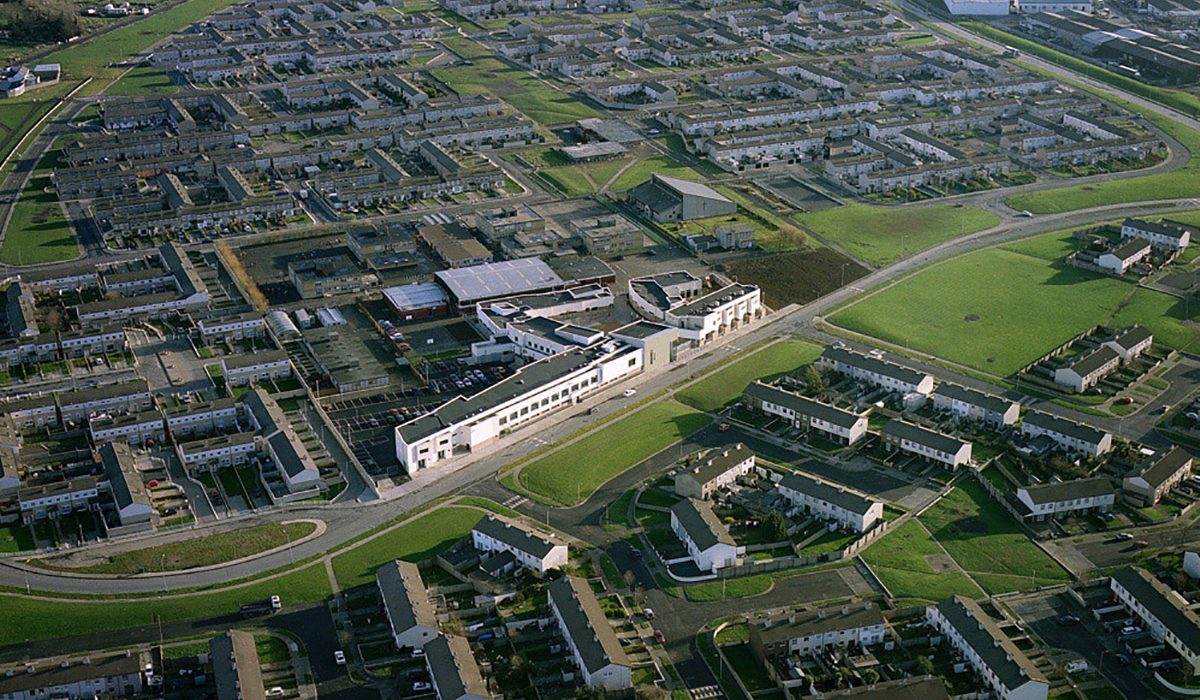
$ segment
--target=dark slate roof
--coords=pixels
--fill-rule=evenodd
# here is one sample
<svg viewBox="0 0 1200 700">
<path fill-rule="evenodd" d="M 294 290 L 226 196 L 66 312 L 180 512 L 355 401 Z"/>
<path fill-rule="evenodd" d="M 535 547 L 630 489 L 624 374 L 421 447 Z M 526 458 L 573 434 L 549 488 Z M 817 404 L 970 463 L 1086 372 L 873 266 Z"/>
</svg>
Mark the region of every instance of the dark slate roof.
<svg viewBox="0 0 1200 700">
<path fill-rule="evenodd" d="M 1144 341 L 1152 338 L 1152 333 L 1143 326 L 1136 324 L 1117 335 L 1113 342 L 1127 350 L 1130 349 Z"/>
<path fill-rule="evenodd" d="M 111 491 L 119 510 L 138 503 L 150 507 L 151 501 L 139 474 L 135 470 L 132 456 L 128 444 L 123 442 L 109 442 L 102 446 L 99 452 L 105 476 L 109 483 Z"/>
<path fill-rule="evenodd" d="M 589 674 L 597 672 L 610 664 L 629 666 L 630 662 L 589 585 L 582 579 L 571 576 L 564 576 L 548 586 L 549 601 L 558 611 L 566 628 L 566 633 L 572 640 Z"/>
<path fill-rule="evenodd" d="M 1155 222 L 1139 219 L 1127 218 L 1122 225 L 1148 232 L 1173 238 L 1177 240 L 1181 238 L 1185 232 L 1196 232 L 1195 228 L 1176 222 L 1163 219 L 1161 222 Z"/>
<path fill-rule="evenodd" d="M 260 700 L 265 698 L 265 692 L 258 655 L 253 634 L 245 631 L 232 630 L 210 640 L 210 656 L 212 661 L 218 700 Z"/>
<path fill-rule="evenodd" d="M 409 562 L 395 561 L 378 568 L 376 575 L 376 581 L 383 603 L 395 633 L 401 633 L 419 625 L 437 628 L 436 612 L 416 565 Z"/>
<path fill-rule="evenodd" d="M 737 545 L 725 526 L 716 515 L 708 502 L 688 498 L 680 501 L 672 506 L 671 510 L 693 543 L 702 551 L 706 550 L 718 544 Z"/>
<path fill-rule="evenodd" d="M 1129 476 L 1139 476 L 1147 482 L 1151 487 L 1155 488 L 1166 481 L 1192 459 L 1192 455 L 1181 447 L 1175 446 L 1165 454 L 1156 459 L 1148 460 Z"/>
<path fill-rule="evenodd" d="M 498 515 L 486 515 L 472 528 L 521 551 L 541 559 L 551 552 L 555 544 L 560 544 L 519 522 L 508 519 Z"/>
<path fill-rule="evenodd" d="M 688 469 L 685 473 L 689 474 L 700 484 L 706 483 L 725 473 L 742 462 L 755 457 L 753 450 L 738 442 L 734 446 L 710 452 L 704 462 Z"/>
<path fill-rule="evenodd" d="M 798 414 L 813 417 L 844 428 L 851 428 L 863 418 L 856 414 L 806 397 L 755 381 L 746 387 L 744 395 L 760 400 L 764 400 L 789 408 Z"/>
<path fill-rule="evenodd" d="M 941 383 L 934 392 L 936 396 L 942 396 L 976 406 L 990 412 L 1005 413 L 1015 402 L 1004 398 L 982 392 L 969 388 L 950 383 Z"/>
<path fill-rule="evenodd" d="M 1186 603 L 1178 594 L 1147 571 L 1139 567 L 1128 567 L 1117 572 L 1112 577 L 1135 598 L 1188 648 L 1194 653 L 1200 650 L 1200 615 L 1186 607 Z"/>
<path fill-rule="evenodd" d="M 1045 430 L 1065 435 L 1097 445 L 1103 438 L 1106 433 L 1095 428 L 1079 423 L 1048 414 L 1034 411 L 1024 417 L 1024 423 L 1035 426 Z"/>
<path fill-rule="evenodd" d="M 1029 680 L 1046 682 L 1045 676 L 1008 637 L 991 616 L 984 612 L 976 601 L 960 596 L 955 596 L 935 605 L 943 616 L 958 632 L 965 641 L 980 657 L 986 666 L 992 670 L 1003 685 L 1011 690 L 1019 687 Z"/>
<path fill-rule="evenodd" d="M 1150 247 L 1150 243 L 1144 239 L 1136 237 L 1132 237 L 1126 242 L 1109 252 L 1122 261 L 1134 257 Z"/>
<path fill-rule="evenodd" d="M 765 643 L 772 643 L 824 633 L 857 629 L 885 624 L 885 620 L 878 606 L 870 602 L 816 610 L 800 611 L 786 611 L 782 614 L 757 616 L 751 620 L 758 629 L 758 636 Z"/>
<path fill-rule="evenodd" d="M 911 384 L 919 384 L 928 374 L 885 360 L 879 359 L 843 348 L 830 347 L 822 353 L 822 358 L 831 361 L 848 364 L 865 370 Z"/>
<path fill-rule="evenodd" d="M 1048 483 L 1023 487 L 1033 503 L 1038 504 L 1054 503 L 1074 499 L 1095 497 L 1114 494 L 1114 489 L 1107 478 L 1096 477 L 1060 482 Z"/>
<path fill-rule="evenodd" d="M 913 424 L 898 419 L 889 421 L 883 428 L 884 434 L 918 443 L 945 453 L 955 454 L 966 443 L 956 438 Z"/>
<path fill-rule="evenodd" d="M 815 480 L 803 474 L 793 472 L 784 476 L 779 485 L 811 496 L 857 514 L 865 514 L 875 501 L 848 490 Z"/>
<path fill-rule="evenodd" d="M 424 645 L 425 657 L 439 700 L 454 700 L 468 695 L 484 697 L 490 697 L 466 637 L 454 635 L 440 635 Z"/>
<path fill-rule="evenodd" d="M 1065 367 L 1074 370 L 1081 377 L 1087 377 L 1105 365 L 1119 358 L 1118 353 L 1109 346 L 1101 346 L 1087 354 L 1076 358 Z"/>
</svg>

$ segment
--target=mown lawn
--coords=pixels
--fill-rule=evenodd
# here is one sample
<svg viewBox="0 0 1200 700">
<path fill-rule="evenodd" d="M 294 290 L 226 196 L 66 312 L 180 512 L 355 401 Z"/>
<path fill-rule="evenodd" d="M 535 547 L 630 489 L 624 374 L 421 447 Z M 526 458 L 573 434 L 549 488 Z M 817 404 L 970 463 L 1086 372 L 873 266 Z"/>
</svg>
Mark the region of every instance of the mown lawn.
<svg viewBox="0 0 1200 700">
<path fill-rule="evenodd" d="M 585 501 L 600 485 L 679 440 L 703 428 L 710 420 L 708 416 L 673 401 L 664 401 L 644 407 L 565 447 L 533 461 L 522 468 L 518 477 L 521 486 L 533 493 L 554 502 L 569 505 Z"/>
<path fill-rule="evenodd" d="M 980 484 L 968 478 L 959 482 L 955 489 L 918 518 L 962 568 L 971 573 L 990 595 L 1069 580 L 1069 574 L 1047 554 L 1033 543 L 1001 505 L 992 500 Z"/>
<path fill-rule="evenodd" d="M 917 520 L 909 520 L 864 550 L 861 556 L 871 567 L 895 598 L 915 599 L 933 602 L 958 594 L 974 598 L 982 597 L 983 593 L 966 575 L 958 571 L 938 573 L 926 558 L 944 555 L 931 535 Z"/>
<path fill-rule="evenodd" d="M 15 206 L 0 250 L 0 262 L 11 265 L 32 265 L 73 259 L 79 255 L 79 249 L 73 233 L 55 194 L 44 190 L 50 185 L 49 177 L 32 177 Z"/>
<path fill-rule="evenodd" d="M 788 339 L 757 350 L 739 359 L 675 394 L 679 401 L 704 411 L 715 411 L 738 399 L 747 385 L 755 380 L 770 381 L 814 361 L 824 349 L 809 342 Z"/>
<path fill-rule="evenodd" d="M 6 525 L 0 527 L 0 553 L 8 553 L 32 550 L 34 549 L 34 542 L 28 527 L 21 526 L 20 524 Z"/>
<path fill-rule="evenodd" d="M 336 579 L 343 589 L 374 581 L 376 570 L 385 563 L 398 559 L 418 562 L 432 557 L 458 539 L 468 534 L 473 526 L 485 515 L 479 511 L 471 508 L 448 506 L 433 510 L 409 522 L 335 556 L 332 561 Z"/>
<path fill-rule="evenodd" d="M 436 69 L 432 71 L 434 76 L 450 85 L 453 89 L 466 96 L 488 93 L 506 102 L 540 124 L 553 125 L 590 117 L 600 116 L 598 112 L 569 94 L 566 89 L 548 83 L 525 71 L 518 69 L 492 57 L 474 58 L 471 66 Z"/>
<path fill-rule="evenodd" d="M 1008 376 L 1040 356 L 1095 325 L 1128 325 L 1141 322 L 1155 334 L 1155 340 L 1176 349 L 1185 349 L 1197 339 L 1196 329 L 1185 324 L 1183 303 L 1165 294 L 1140 288 L 1123 281 L 1063 265 L 1050 255 L 1062 250 L 1062 234 L 1049 234 L 1025 242 L 973 252 L 921 271 L 836 313 L 830 320 L 838 326 L 1001 376 Z M 1193 309 L 1192 320 L 1200 317 L 1200 305 Z"/>
<path fill-rule="evenodd" d="M 279 595 L 285 606 L 323 600 L 332 594 L 324 566 L 318 563 L 277 578 L 241 588 L 173 597 L 142 596 L 136 599 L 113 601 L 108 600 L 66 601 L 26 598 L 18 595 L 0 594 L 0 609 L 4 610 L 5 624 L 0 625 L 0 647 L 28 641 L 97 633 L 155 624 L 156 613 L 165 622 L 236 616 L 239 605 L 243 602 L 263 599 L 271 595 Z"/>
<path fill-rule="evenodd" d="M 124 76 L 115 82 L 106 90 L 106 94 L 125 96 L 163 96 L 173 94 L 179 90 L 164 71 L 158 68 L 142 66 L 133 69 Z"/>
<path fill-rule="evenodd" d="M 176 571 L 222 563 L 264 552 L 308 536 L 317 528 L 313 522 L 293 522 L 285 524 L 265 524 L 219 533 L 181 542 L 119 553 L 109 557 L 107 562 L 84 567 L 75 567 L 58 564 L 54 558 L 32 561 L 40 567 L 73 572 L 103 574 L 135 574 L 141 571 Z"/>
<path fill-rule="evenodd" d="M 795 215 L 796 220 L 819 236 L 839 245 L 851 254 L 874 266 L 883 266 L 952 238 L 989 228 L 1001 222 L 996 215 L 975 207 L 950 205 L 872 206 L 856 203 L 849 203 L 844 206 Z"/>
</svg>

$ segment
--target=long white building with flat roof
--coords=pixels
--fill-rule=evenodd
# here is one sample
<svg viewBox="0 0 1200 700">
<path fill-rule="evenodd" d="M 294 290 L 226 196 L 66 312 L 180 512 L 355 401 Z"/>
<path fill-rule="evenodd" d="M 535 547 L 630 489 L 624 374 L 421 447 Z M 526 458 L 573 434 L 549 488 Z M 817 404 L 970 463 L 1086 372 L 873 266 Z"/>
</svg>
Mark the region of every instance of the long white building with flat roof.
<svg viewBox="0 0 1200 700">
<path fill-rule="evenodd" d="M 629 279 L 628 285 L 629 301 L 636 311 L 647 318 L 679 329 L 681 337 L 699 344 L 705 344 L 761 317 L 765 312 L 761 302 L 761 292 L 757 286 L 732 283 L 724 284 L 704 294 L 700 280 L 684 270 L 656 275 Z"/>
</svg>

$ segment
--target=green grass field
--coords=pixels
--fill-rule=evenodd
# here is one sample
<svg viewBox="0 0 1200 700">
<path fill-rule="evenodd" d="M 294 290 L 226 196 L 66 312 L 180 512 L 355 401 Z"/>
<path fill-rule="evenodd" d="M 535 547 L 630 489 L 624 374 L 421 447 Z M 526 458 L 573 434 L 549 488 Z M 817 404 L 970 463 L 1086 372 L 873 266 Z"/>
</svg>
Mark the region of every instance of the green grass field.
<svg viewBox="0 0 1200 700">
<path fill-rule="evenodd" d="M 119 553 L 109 557 L 107 562 L 84 567 L 75 567 L 58 564 L 55 559 L 33 560 L 33 564 L 46 568 L 81 573 L 129 575 L 141 572 L 175 571 L 224 563 L 270 550 L 307 536 L 317 529 L 313 522 L 294 522 L 285 524 L 265 524 L 215 534 L 174 544 L 163 545 Z"/>
<path fill-rule="evenodd" d="M 921 515 L 919 519 L 962 568 L 974 576 L 988 594 L 997 594 L 1067 581 L 1071 578 L 1062 567 L 1028 538 L 1003 507 L 992 499 L 978 482 L 968 479 L 959 482 L 956 488 L 934 506 Z"/>
<path fill-rule="evenodd" d="M 0 647 L 30 641 L 96 633 L 155 624 L 155 613 L 165 622 L 192 620 L 236 615 L 240 603 L 280 595 L 284 605 L 320 601 L 331 595 L 327 573 L 321 564 L 313 564 L 283 576 L 244 587 L 208 593 L 162 598 L 144 596 L 136 599 L 115 601 L 61 601 L 0 594 L 0 606 L 5 612 L 5 624 L 0 625 Z"/>
<path fill-rule="evenodd" d="M 8 157 L 21 139 L 34 123 L 53 107 L 56 102 L 47 100 L 39 101 L 15 102 L 6 102 L 0 103 L 0 161 Z"/>
<path fill-rule="evenodd" d="M 770 381 L 815 360 L 824 349 L 819 346 L 799 340 L 785 340 L 747 354 L 677 393 L 676 398 L 683 403 L 704 411 L 714 411 L 739 398 L 747 385 L 755 380 Z"/>
<path fill-rule="evenodd" d="M 699 180 L 703 177 L 692 169 L 664 156 L 655 155 L 641 158 L 618 158 L 577 165 L 538 168 L 538 174 L 554 183 L 569 199 L 592 195 L 611 181 L 610 192 L 623 192 L 648 179 L 651 173 L 658 173 L 683 179 Z"/>
<path fill-rule="evenodd" d="M 1185 324 L 1183 303 L 1167 295 L 1134 286 L 1124 281 L 1061 265 L 1056 255 L 1068 249 L 1062 233 L 1052 233 L 1015 244 L 972 252 L 917 273 L 842 310 L 830 319 L 835 325 L 1001 376 L 1007 376 L 1093 325 L 1141 323 L 1155 333 L 1156 341 L 1180 350 L 1196 341 L 1197 331 Z M 1199 308 L 1193 310 L 1193 320 L 1200 316 Z"/>
<path fill-rule="evenodd" d="M 863 551 L 862 556 L 895 598 L 938 601 L 959 593 L 974 598 L 983 597 L 983 592 L 961 571 L 937 572 L 926 557 L 939 557 L 944 555 L 929 532 L 917 521 L 909 520 Z"/>
<path fill-rule="evenodd" d="M 135 68 L 115 82 L 106 90 L 106 94 L 122 96 L 164 96 L 176 93 L 179 89 L 161 69 L 143 66 Z"/>
<path fill-rule="evenodd" d="M 374 581 L 376 569 L 386 563 L 398 559 L 416 562 L 433 557 L 438 552 L 470 532 L 471 528 L 485 515 L 477 509 L 449 506 L 431 511 L 382 535 L 335 556 L 332 561 L 336 578 L 342 589 Z"/>
<path fill-rule="evenodd" d="M 79 255 L 79 249 L 69 223 L 66 219 L 55 194 L 43 190 L 50 185 L 48 177 L 33 177 L 30 181 L 18 202 L 15 206 L 0 249 L 0 262 L 12 265 L 27 265 L 69 260 Z"/>
<path fill-rule="evenodd" d="M 534 494 L 554 502 L 569 505 L 584 501 L 605 482 L 684 437 L 704 427 L 710 420 L 708 416 L 673 401 L 664 401 L 644 407 L 569 445 L 525 465 L 518 474 L 520 485 Z"/>
<path fill-rule="evenodd" d="M 34 549 L 34 542 L 28 528 L 24 527 L 19 524 L 8 525 L 0 526 L 0 553 L 10 553 L 22 551 L 26 551 Z"/>
<path fill-rule="evenodd" d="M 816 234 L 842 247 L 851 254 L 875 266 L 882 266 L 950 239 L 992 227 L 1000 222 L 996 215 L 975 207 L 948 205 L 879 207 L 855 203 L 849 203 L 843 206 L 797 215 L 795 219 Z"/>
<path fill-rule="evenodd" d="M 471 66 L 435 69 L 431 72 L 463 95 L 474 95 L 488 93 L 506 102 L 535 121 L 544 125 L 552 125 L 600 115 L 592 108 L 568 94 L 566 90 L 548 83 L 527 72 L 508 65 L 498 59 L 486 56 L 486 51 L 484 56 L 475 58 Z M 457 50 L 462 42 L 454 46 Z"/>
</svg>

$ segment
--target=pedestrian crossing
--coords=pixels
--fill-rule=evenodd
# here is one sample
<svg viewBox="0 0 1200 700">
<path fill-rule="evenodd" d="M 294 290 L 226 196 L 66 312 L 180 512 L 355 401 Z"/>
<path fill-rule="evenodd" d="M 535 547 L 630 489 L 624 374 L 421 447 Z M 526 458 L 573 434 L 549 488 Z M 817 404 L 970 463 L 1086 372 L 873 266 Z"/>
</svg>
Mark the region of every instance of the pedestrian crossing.
<svg viewBox="0 0 1200 700">
<path fill-rule="evenodd" d="M 517 495 L 505 500 L 502 505 L 508 508 L 517 508 L 529 502 L 526 497 Z"/>
<path fill-rule="evenodd" d="M 710 685 L 701 687 L 689 689 L 689 693 L 694 700 L 704 700 L 715 699 L 724 697 L 718 685 Z"/>
</svg>

